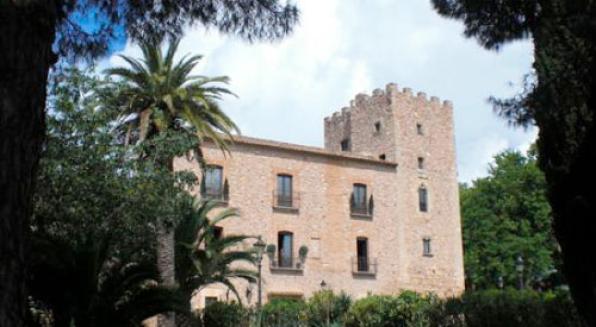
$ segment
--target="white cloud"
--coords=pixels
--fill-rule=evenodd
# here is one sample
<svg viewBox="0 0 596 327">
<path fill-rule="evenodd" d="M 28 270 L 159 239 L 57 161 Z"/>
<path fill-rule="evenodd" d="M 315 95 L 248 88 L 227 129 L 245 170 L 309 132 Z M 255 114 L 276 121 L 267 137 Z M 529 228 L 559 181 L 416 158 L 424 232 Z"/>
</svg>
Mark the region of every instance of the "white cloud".
<svg viewBox="0 0 596 327">
<path fill-rule="evenodd" d="M 534 138 L 535 132 L 510 129 L 505 122 L 495 116 L 486 100 L 490 95 L 511 96 L 517 89 L 508 84 L 519 81 L 529 71 L 532 60 L 531 42 L 518 42 L 507 46 L 499 53 L 485 51 L 475 41 L 462 37 L 462 24 L 439 17 L 431 7 L 430 1 L 410 0 L 343 1 L 335 0 L 316 1 L 302 0 L 297 3 L 302 12 L 301 22 L 293 34 L 280 42 L 249 44 L 235 38 L 198 28 L 189 29 L 180 46 L 180 53 L 200 53 L 206 55 L 199 69 L 202 75 L 228 75 L 232 78 L 230 87 L 240 98 L 227 98 L 222 105 L 246 135 L 296 143 L 319 146 L 323 144 L 323 117 L 347 105 L 357 92 L 367 92 L 391 82 L 454 101 L 458 163 L 461 181 L 467 181 L 485 174 L 487 164 L 495 153 L 506 148 L 524 149 Z M 122 52 L 139 56 L 139 50 L 129 43 Z M 120 60 L 113 57 L 100 65 L 120 64 Z"/>
</svg>

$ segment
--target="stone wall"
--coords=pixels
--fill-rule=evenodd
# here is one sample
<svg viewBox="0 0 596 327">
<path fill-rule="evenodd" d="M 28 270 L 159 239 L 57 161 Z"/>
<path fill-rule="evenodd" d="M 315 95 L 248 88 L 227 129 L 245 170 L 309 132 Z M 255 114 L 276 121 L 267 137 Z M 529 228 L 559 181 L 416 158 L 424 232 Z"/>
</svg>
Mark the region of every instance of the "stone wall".
<svg viewBox="0 0 596 327">
<path fill-rule="evenodd" d="M 302 270 L 288 271 L 271 269 L 268 256 L 263 259 L 263 296 L 265 301 L 272 296 L 309 296 L 319 289 L 322 280 L 335 291 L 343 290 L 357 298 L 370 294 L 395 294 L 406 288 L 424 292 L 431 291 L 443 296 L 458 295 L 464 288 L 462 246 L 451 104 L 434 98 L 427 100 L 424 94 L 413 95 L 409 89 L 399 90 L 395 84 L 388 84 L 385 91 L 376 89 L 371 96 L 358 94 L 348 107 L 325 119 L 325 149 L 301 146 L 241 137 L 231 146 L 231 154 L 226 157 L 210 143 L 205 144 L 204 151 L 207 163 L 221 165 L 230 190 L 229 207 L 238 208 L 241 216 L 222 223 L 224 234 L 261 235 L 268 244 L 277 244 L 277 234 L 283 230 L 294 234 L 293 253 L 297 256 L 299 247 L 305 244 L 310 250 Z M 293 175 L 293 188 L 298 200 L 297 210 L 282 210 L 274 208 L 273 195 L 278 174 Z M 367 193 L 374 196 L 374 213 L 372 217 L 357 217 L 350 214 L 350 197 L 354 183 L 367 184 Z M 352 258 L 356 256 L 356 241 L 357 237 L 367 237 L 369 246 L 369 257 L 377 262 L 376 275 L 356 274 L 352 272 Z M 422 184 L 429 192 L 429 212 L 418 211 L 418 188 Z M 244 303 L 255 304 L 257 295 L 256 286 L 251 286 L 246 299 L 247 284 L 238 283 Z M 223 301 L 226 297 L 225 289 L 214 285 L 199 293 L 197 303 L 199 307 L 203 296 L 218 294 Z M 201 176 L 197 163 L 180 157 L 175 164 L 175 169 L 189 169 Z M 432 256 L 423 256 L 422 238 L 431 238 Z M 340 141 L 347 138 L 352 142 L 350 152 L 341 152 Z M 424 157 L 424 169 L 418 169 L 417 157 Z M 422 124 L 423 135 L 418 135 L 416 124 Z M 385 154 L 385 160 L 378 160 L 381 154 Z"/>
</svg>

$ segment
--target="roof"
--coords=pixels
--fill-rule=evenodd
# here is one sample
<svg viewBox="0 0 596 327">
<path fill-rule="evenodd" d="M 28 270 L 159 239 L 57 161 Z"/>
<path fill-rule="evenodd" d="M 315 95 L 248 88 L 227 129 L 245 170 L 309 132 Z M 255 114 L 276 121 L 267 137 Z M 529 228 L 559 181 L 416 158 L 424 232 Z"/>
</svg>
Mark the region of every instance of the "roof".
<svg viewBox="0 0 596 327">
<path fill-rule="evenodd" d="M 377 159 L 371 156 L 367 156 L 348 152 L 334 152 L 318 147 L 301 145 L 275 141 L 250 137 L 235 135 L 232 142 L 233 145 L 241 145 L 243 144 L 283 150 L 287 151 L 311 154 L 335 159 L 344 160 L 357 161 L 381 165 L 395 167 L 399 164 L 395 162 Z"/>
</svg>

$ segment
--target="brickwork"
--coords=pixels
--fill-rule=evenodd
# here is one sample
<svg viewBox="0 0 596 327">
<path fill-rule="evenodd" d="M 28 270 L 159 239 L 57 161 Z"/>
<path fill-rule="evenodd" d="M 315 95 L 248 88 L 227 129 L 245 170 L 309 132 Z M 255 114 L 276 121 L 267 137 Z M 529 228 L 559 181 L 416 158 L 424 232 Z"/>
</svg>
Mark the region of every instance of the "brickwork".
<svg viewBox="0 0 596 327">
<path fill-rule="evenodd" d="M 371 294 L 394 294 L 404 289 L 436 293 L 441 296 L 457 295 L 463 290 L 464 284 L 461 233 L 452 118 L 452 105 L 448 102 L 441 103 L 434 97 L 429 100 L 422 93 L 415 96 L 407 89 L 399 91 L 395 84 L 388 84 L 385 90 L 375 90 L 372 96 L 360 94 L 345 108 L 325 119 L 325 149 L 309 147 L 243 137 L 239 137 L 231 147 L 231 154 L 226 157 L 211 143 L 203 145 L 206 162 L 223 166 L 224 177 L 229 183 L 229 207 L 239 208 L 240 217 L 223 222 L 224 234 L 261 235 L 267 244 L 277 244 L 278 232 L 293 232 L 293 254 L 298 257 L 298 250 L 303 244 L 309 248 L 309 253 L 301 269 L 285 270 L 271 269 L 269 255 L 263 255 L 263 297 L 288 296 L 308 297 L 320 288 L 321 280 L 336 291 L 344 290 L 356 298 Z M 350 214 L 350 198 L 355 182 L 367 185 L 367 197 L 374 196 L 374 209 L 372 216 L 355 216 Z M 296 209 L 282 210 L 274 207 L 277 174 L 292 175 Z M 367 238 L 369 262 L 376 263 L 374 274 L 353 273 L 353 260 L 357 255 L 356 239 Z M 232 296 L 224 288 L 214 285 L 198 292 L 195 304 L 201 307 L 205 296 L 216 296 L 223 300 Z M 256 304 L 257 287 L 238 283 L 244 303 Z M 429 212 L 420 212 L 418 206 L 418 189 L 422 185 L 429 193 Z M 200 178 L 200 171 L 196 162 L 179 157 L 174 168 L 193 170 Z M 431 238 L 432 256 L 423 256 L 423 238 Z M 344 139 L 350 139 L 350 152 L 342 152 L 340 145 Z M 424 169 L 418 169 L 418 157 L 424 157 Z M 422 124 L 423 135 L 418 134 L 416 124 Z M 385 160 L 378 159 L 385 154 Z"/>
</svg>

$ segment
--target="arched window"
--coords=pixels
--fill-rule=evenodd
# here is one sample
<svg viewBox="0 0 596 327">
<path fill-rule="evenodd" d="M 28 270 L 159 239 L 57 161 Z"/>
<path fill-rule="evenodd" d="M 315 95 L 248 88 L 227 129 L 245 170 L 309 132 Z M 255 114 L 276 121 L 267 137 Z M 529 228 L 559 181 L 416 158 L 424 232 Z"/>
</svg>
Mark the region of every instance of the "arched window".
<svg viewBox="0 0 596 327">
<path fill-rule="evenodd" d="M 358 237 L 357 240 L 357 271 L 362 272 L 368 272 L 369 270 L 368 246 L 368 239 L 365 237 Z"/>
<path fill-rule="evenodd" d="M 286 267 L 290 268 L 293 267 L 293 233 L 287 231 L 283 231 L 278 233 L 278 261 L 280 267 Z"/>
<path fill-rule="evenodd" d="M 205 168 L 204 177 L 202 185 L 201 185 L 203 189 L 201 190 L 204 196 L 211 198 L 220 198 L 223 194 L 223 167 L 215 165 L 210 165 Z"/>
<path fill-rule="evenodd" d="M 292 191 L 293 193 L 292 177 L 291 175 L 283 174 L 279 174 L 277 177 L 277 206 L 282 207 L 286 207 L 290 208 L 293 207 L 293 201 Z"/>
<path fill-rule="evenodd" d="M 353 190 L 351 198 L 351 213 L 367 214 L 367 207 L 366 203 L 367 199 L 367 188 L 365 184 L 353 184 Z"/>
<path fill-rule="evenodd" d="M 428 210 L 428 192 L 426 188 L 427 187 L 421 186 L 420 187 L 418 190 L 419 202 L 419 210 L 422 212 L 427 212 Z"/>
</svg>

